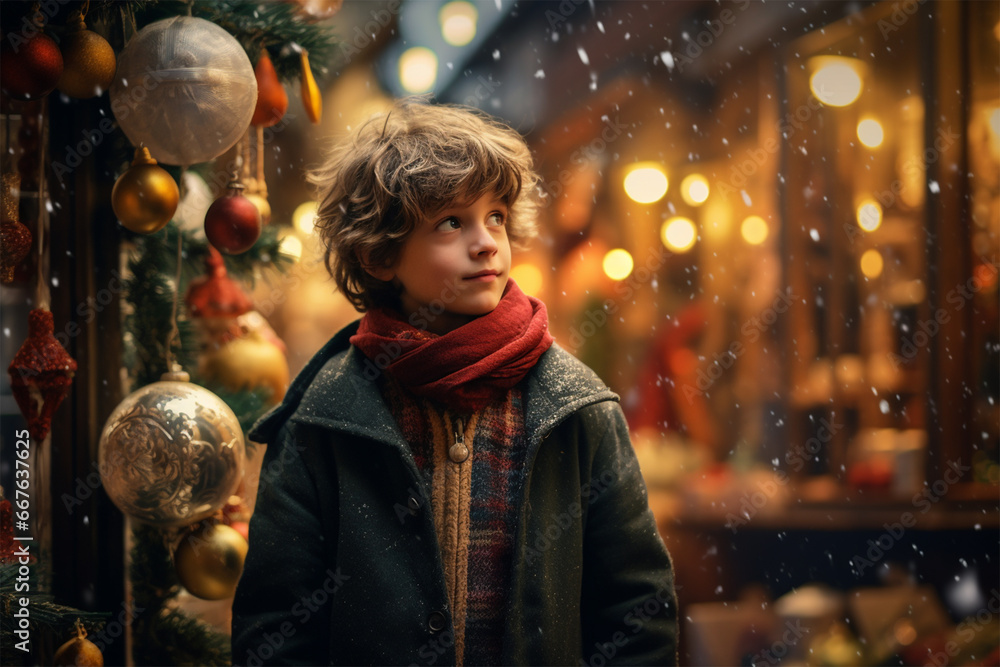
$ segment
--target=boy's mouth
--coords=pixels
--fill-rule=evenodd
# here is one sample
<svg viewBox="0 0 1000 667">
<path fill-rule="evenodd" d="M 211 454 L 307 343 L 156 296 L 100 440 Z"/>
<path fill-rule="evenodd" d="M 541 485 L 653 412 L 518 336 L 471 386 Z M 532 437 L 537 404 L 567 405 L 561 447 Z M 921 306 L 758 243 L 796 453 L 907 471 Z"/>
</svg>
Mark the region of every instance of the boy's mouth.
<svg viewBox="0 0 1000 667">
<path fill-rule="evenodd" d="M 501 272 L 494 270 L 485 270 L 469 276 L 464 277 L 463 280 L 468 281 L 487 282 L 497 279 Z"/>
</svg>

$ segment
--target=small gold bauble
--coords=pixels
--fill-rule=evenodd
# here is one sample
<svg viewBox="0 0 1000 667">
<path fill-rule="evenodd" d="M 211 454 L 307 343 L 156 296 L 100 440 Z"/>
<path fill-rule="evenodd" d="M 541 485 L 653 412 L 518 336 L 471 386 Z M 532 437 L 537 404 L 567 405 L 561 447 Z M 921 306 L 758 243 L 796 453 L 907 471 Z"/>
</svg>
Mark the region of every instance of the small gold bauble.
<svg viewBox="0 0 1000 667">
<path fill-rule="evenodd" d="M 175 551 L 174 564 L 180 583 L 194 596 L 208 600 L 224 599 L 233 595 L 241 575 L 249 544 L 236 530 L 223 524 L 207 524 L 186 535 Z"/>
<path fill-rule="evenodd" d="M 57 85 L 58 90 L 73 98 L 86 99 L 100 95 L 111 86 L 117 66 L 114 50 L 106 40 L 95 32 L 86 29 L 81 21 L 79 29 L 66 35 L 61 42 L 61 50 L 65 67 Z"/>
<path fill-rule="evenodd" d="M 260 214 L 262 226 L 269 223 L 271 219 L 272 211 L 269 203 L 267 199 L 259 194 L 254 193 L 246 194 L 245 195 L 258 210 Z"/>
<path fill-rule="evenodd" d="M 52 664 L 58 666 L 93 667 L 104 667 L 103 655 L 98 647 L 93 643 L 86 639 L 87 633 L 78 619 L 76 626 L 76 636 L 61 645 L 54 655 Z"/>
<path fill-rule="evenodd" d="M 115 214 L 126 228 L 136 233 L 149 234 L 159 231 L 172 219 L 179 202 L 179 189 L 174 179 L 151 158 L 148 149 L 143 147 L 136 151 L 135 158 L 127 171 L 118 178 L 112 192 L 112 204 Z"/>
<path fill-rule="evenodd" d="M 233 411 L 215 394 L 195 384 L 174 379 L 168 374 L 161 381 L 145 386 L 126 397 L 110 415 L 101 434 L 99 454 L 99 468 L 104 488 L 119 510 L 138 520 L 162 527 L 185 525 L 206 518 L 222 507 L 239 486 L 243 476 L 245 461 L 245 449 L 242 429 Z"/>
</svg>

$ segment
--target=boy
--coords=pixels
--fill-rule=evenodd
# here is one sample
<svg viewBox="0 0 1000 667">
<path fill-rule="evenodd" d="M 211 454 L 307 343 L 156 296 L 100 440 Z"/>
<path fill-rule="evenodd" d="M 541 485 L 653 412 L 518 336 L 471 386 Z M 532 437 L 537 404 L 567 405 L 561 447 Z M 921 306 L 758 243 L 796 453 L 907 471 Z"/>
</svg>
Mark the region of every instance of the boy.
<svg viewBox="0 0 1000 667">
<path fill-rule="evenodd" d="M 251 439 L 268 443 L 245 567 L 233 601 L 233 664 L 672 664 L 676 662 L 676 606 L 670 561 L 655 525 L 617 397 L 589 369 L 552 342 L 544 304 L 524 294 L 509 277 L 512 247 L 533 237 L 537 179 L 528 148 L 514 130 L 467 110 L 406 100 L 360 127 L 311 179 L 321 190 L 318 232 L 326 245 L 326 263 L 340 290 L 366 315 L 337 334 L 295 379 L 284 401 L 253 428 Z"/>
</svg>

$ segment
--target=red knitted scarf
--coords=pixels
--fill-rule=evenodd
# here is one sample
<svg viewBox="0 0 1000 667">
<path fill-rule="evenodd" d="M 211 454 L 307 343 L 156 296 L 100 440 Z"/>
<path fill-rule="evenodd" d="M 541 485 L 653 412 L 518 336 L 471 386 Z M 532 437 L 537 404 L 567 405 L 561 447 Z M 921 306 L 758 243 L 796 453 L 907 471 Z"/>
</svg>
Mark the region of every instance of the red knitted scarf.
<svg viewBox="0 0 1000 667">
<path fill-rule="evenodd" d="M 358 331 L 350 340 L 366 356 L 398 380 L 403 387 L 417 395 L 435 399 L 452 408 L 464 411 L 479 410 L 521 380 L 553 342 L 548 326 L 546 308 L 542 302 L 523 293 L 512 280 L 508 280 L 503 296 L 494 310 L 444 335 L 437 335 L 412 326 L 398 312 L 388 309 L 372 309 L 362 318 Z"/>
</svg>

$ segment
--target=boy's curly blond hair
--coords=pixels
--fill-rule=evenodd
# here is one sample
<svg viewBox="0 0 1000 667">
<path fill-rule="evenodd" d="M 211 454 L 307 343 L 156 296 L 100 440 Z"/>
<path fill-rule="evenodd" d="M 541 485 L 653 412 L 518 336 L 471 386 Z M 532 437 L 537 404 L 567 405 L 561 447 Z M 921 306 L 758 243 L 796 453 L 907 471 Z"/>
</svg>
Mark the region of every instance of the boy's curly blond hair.
<svg viewBox="0 0 1000 667">
<path fill-rule="evenodd" d="M 528 146 L 516 131 L 473 108 L 427 104 L 425 98 L 408 98 L 396 102 L 388 112 L 375 115 L 332 150 L 325 164 L 308 175 L 309 182 L 318 187 L 319 208 L 314 227 L 325 244 L 324 258 L 328 270 L 342 293 L 361 311 L 380 306 L 399 307 L 398 295 L 393 283 L 375 279 L 364 266 L 390 266 L 398 258 L 403 242 L 419 222 L 454 204 L 472 201 L 485 194 L 494 194 L 508 206 L 507 234 L 513 247 L 522 247 L 536 235 L 537 187 L 538 178 Z"/>
</svg>

